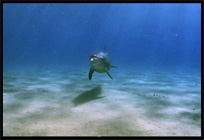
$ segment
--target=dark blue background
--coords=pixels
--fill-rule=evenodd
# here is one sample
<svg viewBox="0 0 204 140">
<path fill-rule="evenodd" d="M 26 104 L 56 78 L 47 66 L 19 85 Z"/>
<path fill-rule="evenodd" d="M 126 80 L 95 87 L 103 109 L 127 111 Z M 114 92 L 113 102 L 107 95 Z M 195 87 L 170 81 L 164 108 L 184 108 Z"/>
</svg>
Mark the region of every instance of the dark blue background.
<svg viewBox="0 0 204 140">
<path fill-rule="evenodd" d="M 128 65 L 160 67 L 181 67 L 196 68 L 200 69 L 201 65 L 201 4 L 110 4 L 68 4 L 3 4 L 3 66 L 36 66 L 49 65 L 54 66 L 59 65 L 63 65 L 67 66 L 72 65 L 90 65 L 88 60 L 91 53 L 99 50 L 103 50 L 104 45 L 107 44 L 107 52 L 110 53 L 113 65 Z"/>
</svg>

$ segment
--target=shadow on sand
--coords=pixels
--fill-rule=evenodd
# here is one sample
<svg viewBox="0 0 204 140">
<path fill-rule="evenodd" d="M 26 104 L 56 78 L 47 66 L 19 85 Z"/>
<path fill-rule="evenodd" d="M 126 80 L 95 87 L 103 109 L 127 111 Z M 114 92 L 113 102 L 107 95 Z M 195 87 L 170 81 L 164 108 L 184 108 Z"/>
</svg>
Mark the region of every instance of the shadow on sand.
<svg viewBox="0 0 204 140">
<path fill-rule="evenodd" d="M 93 89 L 86 91 L 75 98 L 74 98 L 72 102 L 73 102 L 74 106 L 80 105 L 88 102 L 102 98 L 106 97 L 104 96 L 101 97 L 100 94 L 101 96 L 101 88 L 102 87 L 98 86 L 94 88 Z"/>
</svg>

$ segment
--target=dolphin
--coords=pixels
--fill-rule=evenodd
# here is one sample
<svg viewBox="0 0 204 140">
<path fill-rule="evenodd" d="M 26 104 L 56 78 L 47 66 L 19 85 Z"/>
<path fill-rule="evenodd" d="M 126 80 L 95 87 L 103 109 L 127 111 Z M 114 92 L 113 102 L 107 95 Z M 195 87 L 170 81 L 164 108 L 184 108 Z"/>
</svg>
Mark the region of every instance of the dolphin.
<svg viewBox="0 0 204 140">
<path fill-rule="evenodd" d="M 113 79 L 111 75 L 110 75 L 108 71 L 111 67 L 116 68 L 115 66 L 111 66 L 111 63 L 110 58 L 107 52 L 106 51 L 106 44 L 104 47 L 104 51 L 99 51 L 94 53 L 90 56 L 89 60 L 91 64 L 91 67 L 89 73 L 89 80 L 93 79 L 92 78 L 92 75 L 94 71 L 98 72 L 99 73 L 107 73 L 110 78 Z"/>
</svg>

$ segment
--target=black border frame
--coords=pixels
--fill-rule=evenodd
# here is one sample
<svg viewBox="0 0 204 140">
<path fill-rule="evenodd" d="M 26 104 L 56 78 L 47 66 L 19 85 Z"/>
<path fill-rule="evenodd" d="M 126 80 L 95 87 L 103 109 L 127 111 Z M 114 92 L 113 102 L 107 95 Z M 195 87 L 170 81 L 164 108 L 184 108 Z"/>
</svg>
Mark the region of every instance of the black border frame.
<svg viewBox="0 0 204 140">
<path fill-rule="evenodd" d="M 204 130 L 203 129 L 203 113 L 204 115 L 203 108 L 204 107 L 203 100 L 203 81 L 204 77 L 203 72 L 203 63 L 204 59 L 203 54 L 204 53 L 203 46 L 203 5 L 204 1 L 202 0 L 166 0 L 168 1 L 162 0 L 97 0 L 48 0 L 2 0 L 0 1 L 1 7 L 0 5 L 1 17 L 0 23 L 1 27 L 1 35 L 0 39 L 1 45 L 1 56 L 0 60 L 1 64 L 1 86 L 0 84 L 1 90 L 1 94 L 0 99 L 1 103 L 0 105 L 1 109 L 0 122 L 1 120 L 0 139 L 36 139 L 48 139 L 46 138 L 53 139 L 59 139 L 64 138 L 68 139 L 77 138 L 77 139 L 82 138 L 86 138 L 90 139 L 95 138 L 122 138 L 126 139 L 128 138 L 149 139 L 164 139 L 168 138 L 173 139 L 204 139 L 203 134 Z M 3 136 L 3 4 L 6 3 L 200 3 L 201 5 L 201 136 L 132 136 L 126 137 L 128 136 L 120 137 L 116 136 L 110 137 L 104 136 L 100 137 L 94 136 L 84 136 L 86 137 L 80 136 L 69 136 L 65 137 L 59 136 Z"/>
</svg>

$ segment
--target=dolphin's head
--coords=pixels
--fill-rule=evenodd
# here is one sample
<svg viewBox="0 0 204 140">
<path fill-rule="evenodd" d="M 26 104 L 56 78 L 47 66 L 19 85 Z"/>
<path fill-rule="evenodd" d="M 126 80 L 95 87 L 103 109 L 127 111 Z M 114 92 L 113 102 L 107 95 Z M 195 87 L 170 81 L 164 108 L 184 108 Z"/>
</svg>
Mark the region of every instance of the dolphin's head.
<svg viewBox="0 0 204 140">
<path fill-rule="evenodd" d="M 97 53 L 93 53 L 90 57 L 89 60 L 91 64 L 100 64 L 104 63 L 104 59 L 103 54 L 102 56 L 100 52 L 95 52 Z"/>
</svg>

